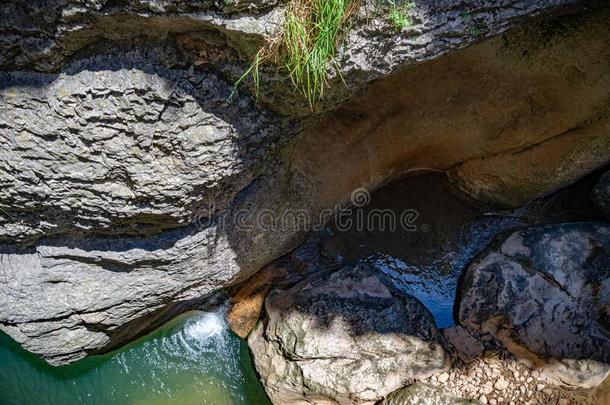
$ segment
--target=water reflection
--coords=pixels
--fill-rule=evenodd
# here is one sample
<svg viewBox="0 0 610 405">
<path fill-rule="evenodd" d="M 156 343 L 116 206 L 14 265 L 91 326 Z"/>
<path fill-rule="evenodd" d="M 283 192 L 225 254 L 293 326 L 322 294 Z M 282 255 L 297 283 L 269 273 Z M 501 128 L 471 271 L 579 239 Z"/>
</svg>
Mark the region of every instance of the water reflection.
<svg viewBox="0 0 610 405">
<path fill-rule="evenodd" d="M 591 188 L 599 176 L 598 172 L 569 187 L 520 209 L 499 211 L 471 205 L 448 191 L 443 175 L 433 174 L 406 177 L 374 193 L 369 205 L 363 208 L 365 217 L 373 210 L 390 210 L 397 214 L 407 209 L 418 211 L 415 231 L 408 231 L 399 227 L 394 232 L 377 229 L 358 230 L 352 229 L 343 230 L 333 227 L 334 236 L 325 242 L 323 250 L 339 261 L 365 262 L 391 276 L 398 288 L 420 300 L 434 315 L 438 328 L 453 326 L 453 308 L 459 276 L 467 265 L 499 234 L 520 228 L 549 223 L 597 220 L 601 218 L 589 198 Z"/>
<path fill-rule="evenodd" d="M 474 220 L 470 223 L 464 225 L 459 234 L 454 240 L 447 241 L 434 252 L 429 252 L 435 257 L 429 264 L 414 263 L 407 259 L 402 259 L 386 254 L 377 252 L 359 260 L 366 262 L 390 276 L 399 289 L 417 298 L 431 311 L 439 328 L 448 327 L 454 325 L 453 314 L 453 308 L 457 287 L 457 282 L 463 268 L 493 239 L 496 234 L 522 225 L 521 221 L 516 217 L 485 216 Z"/>
</svg>

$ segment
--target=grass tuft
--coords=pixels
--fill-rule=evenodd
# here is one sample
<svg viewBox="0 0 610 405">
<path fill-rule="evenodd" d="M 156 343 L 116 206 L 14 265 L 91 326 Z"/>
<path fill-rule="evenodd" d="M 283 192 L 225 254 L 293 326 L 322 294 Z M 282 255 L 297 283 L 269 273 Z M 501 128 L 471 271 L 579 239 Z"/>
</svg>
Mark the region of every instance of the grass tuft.
<svg viewBox="0 0 610 405">
<path fill-rule="evenodd" d="M 397 5 L 395 0 L 390 0 L 390 7 L 388 15 L 389 20 L 397 31 L 400 31 L 412 25 L 412 22 L 410 17 L 407 12 L 415 7 L 415 3 L 411 2 L 406 3 Z"/>
<path fill-rule="evenodd" d="M 336 64 L 335 55 L 338 44 L 345 32 L 351 16 L 358 10 L 360 0 L 293 0 L 288 3 L 283 27 L 275 38 L 270 39 L 266 45 L 255 55 L 253 62 L 249 68 L 235 83 L 235 88 L 249 76 L 253 79 L 257 96 L 260 86 L 260 65 L 267 61 L 273 61 L 283 66 L 288 73 L 294 86 L 308 101 L 311 107 L 323 97 L 325 87 L 328 86 L 327 77 L 327 63 Z"/>
</svg>

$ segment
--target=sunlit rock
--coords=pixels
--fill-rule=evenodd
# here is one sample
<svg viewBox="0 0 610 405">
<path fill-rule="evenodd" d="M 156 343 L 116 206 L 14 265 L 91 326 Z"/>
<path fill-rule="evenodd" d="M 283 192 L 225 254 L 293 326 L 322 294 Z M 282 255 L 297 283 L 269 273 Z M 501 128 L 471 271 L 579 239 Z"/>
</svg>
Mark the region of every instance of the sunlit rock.
<svg viewBox="0 0 610 405">
<path fill-rule="evenodd" d="M 315 275 L 287 290 L 273 292 L 265 302 L 266 317 L 251 334 L 248 341 L 254 357 L 255 364 L 269 397 L 277 404 L 312 402 L 372 404 L 391 392 L 413 381 L 447 369 L 449 365 L 449 358 L 441 344 L 442 339 L 428 310 L 417 300 L 396 290 L 387 276 L 364 265 L 345 267 L 336 272 L 326 272 Z"/>
</svg>

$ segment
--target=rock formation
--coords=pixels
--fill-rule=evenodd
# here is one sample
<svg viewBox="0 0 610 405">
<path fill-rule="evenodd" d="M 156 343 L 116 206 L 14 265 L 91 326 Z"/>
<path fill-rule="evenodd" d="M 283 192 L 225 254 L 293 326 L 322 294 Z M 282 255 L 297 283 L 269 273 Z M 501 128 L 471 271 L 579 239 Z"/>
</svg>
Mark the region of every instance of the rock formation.
<svg viewBox="0 0 610 405">
<path fill-rule="evenodd" d="M 471 264 L 464 275 L 459 301 L 459 322 L 465 325 L 490 334 L 530 367 L 543 369 L 548 376 L 567 386 L 588 388 L 599 386 L 610 374 L 610 346 L 608 316 L 610 291 L 610 225 L 595 223 L 570 223 L 531 228 L 511 234 L 496 247 L 492 247 Z"/>
<path fill-rule="evenodd" d="M 383 17 L 367 15 L 372 3 L 366 0 L 336 60 L 347 86 L 329 66 L 331 89 L 314 112 L 290 87 L 289 80 L 270 66 L 263 69 L 263 85 L 258 103 L 245 87 L 229 102 L 232 86 L 260 45 L 282 23 L 282 4 L 272 0 L 235 1 L 113 1 L 105 0 L 32 2 L 16 0 L 1 5 L 0 40 L 3 50 L 0 61 L 0 328 L 29 350 L 56 365 L 115 348 L 217 289 L 240 282 L 303 241 L 309 228 L 261 226 L 261 213 L 302 212 L 314 221 L 325 210 L 347 202 L 352 191 L 360 187 L 375 188 L 403 173 L 418 169 L 449 170 L 451 179 L 461 190 L 489 202 L 512 206 L 552 191 L 607 163 L 610 153 L 608 127 L 610 45 L 606 42 L 610 25 L 604 3 L 567 0 L 481 2 L 440 1 L 420 2 L 412 12 L 412 25 L 397 33 Z M 507 156 L 517 156 L 519 178 L 511 177 Z"/>
<path fill-rule="evenodd" d="M 273 262 L 259 271 L 253 276 L 241 283 L 230 287 L 226 290 L 229 306 L 226 317 L 230 328 L 239 336 L 245 339 L 256 325 L 260 318 L 265 299 L 272 289 L 286 289 L 317 272 L 337 264 L 335 260 L 330 260 L 320 254 L 320 247 L 327 239 L 332 237 L 332 232 L 327 229 L 315 234 L 291 253 Z"/>
<path fill-rule="evenodd" d="M 347 266 L 338 271 L 317 274 L 297 284 L 288 290 L 273 292 L 265 302 L 265 318 L 252 333 L 248 340 L 258 372 L 272 401 L 277 404 L 302 403 L 339 403 L 372 404 L 403 385 L 448 368 L 448 357 L 441 343 L 441 337 L 428 310 L 417 300 L 396 290 L 388 277 L 362 264 L 355 267 Z"/>
</svg>

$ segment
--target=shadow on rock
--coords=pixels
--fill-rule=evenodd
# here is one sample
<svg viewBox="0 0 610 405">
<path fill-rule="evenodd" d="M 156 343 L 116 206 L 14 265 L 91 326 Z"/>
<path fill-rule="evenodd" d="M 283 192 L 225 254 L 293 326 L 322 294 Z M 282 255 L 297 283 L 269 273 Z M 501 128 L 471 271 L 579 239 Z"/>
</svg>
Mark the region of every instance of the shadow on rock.
<svg viewBox="0 0 610 405">
<path fill-rule="evenodd" d="M 601 384 L 610 374 L 610 226 L 606 223 L 566 223 L 530 228 L 510 234 L 484 252 L 469 267 L 463 276 L 458 305 L 460 323 L 484 333 L 489 333 L 516 356 L 533 368 L 540 368 L 545 375 L 568 387 L 592 388 Z"/>
<path fill-rule="evenodd" d="M 388 277 L 364 265 L 346 266 L 335 272 L 330 271 L 317 274 L 284 291 L 274 290 L 265 302 L 266 319 L 258 325 L 248 339 L 255 362 L 270 398 L 276 403 L 293 403 L 301 401 L 339 403 L 374 403 L 396 389 L 449 367 L 449 358 L 441 344 L 442 338 L 429 311 L 417 300 L 396 290 Z"/>
</svg>

